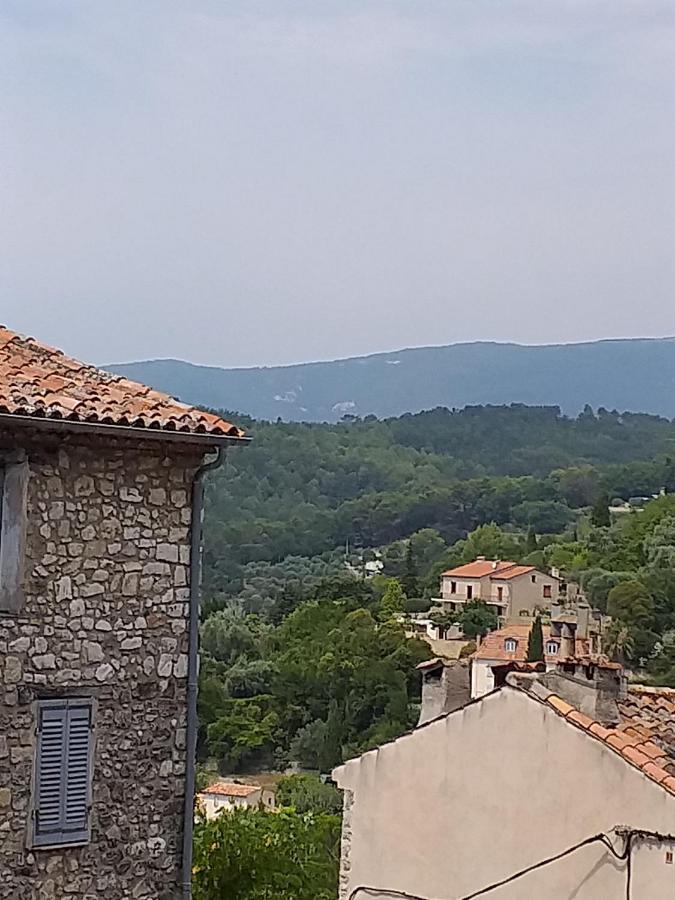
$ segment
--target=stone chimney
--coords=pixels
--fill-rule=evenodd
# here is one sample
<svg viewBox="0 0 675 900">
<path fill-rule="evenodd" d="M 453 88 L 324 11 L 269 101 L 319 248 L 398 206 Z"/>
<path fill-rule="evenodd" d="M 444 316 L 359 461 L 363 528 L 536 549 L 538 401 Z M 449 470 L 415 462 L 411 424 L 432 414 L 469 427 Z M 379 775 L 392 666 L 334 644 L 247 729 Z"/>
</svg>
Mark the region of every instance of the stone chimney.
<svg viewBox="0 0 675 900">
<path fill-rule="evenodd" d="M 417 665 L 422 675 L 422 703 L 418 725 L 422 725 L 437 717 L 455 710 L 466 704 L 470 699 L 471 692 L 470 681 L 470 668 L 468 660 L 463 660 L 453 663 L 440 659 L 435 659 Z"/>
<path fill-rule="evenodd" d="M 607 727 L 618 725 L 620 721 L 618 702 L 626 696 L 626 679 L 622 668 L 616 663 L 599 663 L 588 660 L 569 660 L 558 663 L 555 669 L 539 677 L 539 681 L 574 707 Z"/>
<path fill-rule="evenodd" d="M 587 638 L 590 636 L 589 631 L 591 612 L 591 608 L 584 600 L 580 600 L 577 605 L 577 638 Z"/>
</svg>

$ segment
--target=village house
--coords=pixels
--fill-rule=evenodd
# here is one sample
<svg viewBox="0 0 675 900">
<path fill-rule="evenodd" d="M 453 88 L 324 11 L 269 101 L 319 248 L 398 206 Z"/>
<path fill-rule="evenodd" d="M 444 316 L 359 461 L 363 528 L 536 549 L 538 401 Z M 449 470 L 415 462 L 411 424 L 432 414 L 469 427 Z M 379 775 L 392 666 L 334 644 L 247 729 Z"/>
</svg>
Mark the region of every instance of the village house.
<svg viewBox="0 0 675 900">
<path fill-rule="evenodd" d="M 522 565 L 509 561 L 489 560 L 479 556 L 475 561 L 442 572 L 440 597 L 435 598 L 435 602 L 445 609 L 460 613 L 465 604 L 479 600 L 493 608 L 499 619 L 500 624 L 511 624 L 531 620 L 537 615 L 550 609 L 551 604 L 558 602 L 560 591 L 560 579 L 556 576 L 542 572 L 533 566 Z"/>
<path fill-rule="evenodd" d="M 619 666 L 567 660 L 548 673 L 508 671 L 520 664 L 506 663 L 500 688 L 449 713 L 430 718 L 418 729 L 338 767 L 332 775 L 345 794 L 340 885 L 340 900 L 391 900 L 402 897 L 456 900 L 487 895 L 509 900 L 529 897 L 556 900 L 606 900 L 612 896 L 638 900 L 664 900 L 675 895 L 675 690 L 626 685 Z"/>
<path fill-rule="evenodd" d="M 0 328 L 0 867 L 0 898 L 47 900 L 172 900 L 190 898 L 195 746 L 202 484 L 205 471 L 220 461 L 225 446 L 244 442 L 243 433 L 231 424 L 150 389 L 70 359 L 58 351 Z"/>
<path fill-rule="evenodd" d="M 275 804 L 275 794 L 270 788 L 259 785 L 220 781 L 210 785 L 198 794 L 198 804 L 208 820 L 221 813 L 241 808 L 274 810 Z"/>
</svg>

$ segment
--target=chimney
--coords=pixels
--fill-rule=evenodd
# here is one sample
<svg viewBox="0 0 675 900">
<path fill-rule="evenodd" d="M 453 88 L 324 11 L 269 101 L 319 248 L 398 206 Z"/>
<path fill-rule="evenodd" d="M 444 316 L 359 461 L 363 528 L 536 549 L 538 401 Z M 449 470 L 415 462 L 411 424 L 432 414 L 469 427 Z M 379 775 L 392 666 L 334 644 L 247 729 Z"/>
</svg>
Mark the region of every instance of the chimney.
<svg viewBox="0 0 675 900">
<path fill-rule="evenodd" d="M 577 709 L 609 728 L 618 725 L 620 721 L 618 702 L 626 696 L 626 681 L 623 669 L 616 663 L 596 663 L 586 660 L 569 660 L 559 662 L 555 669 L 540 677 L 540 681 L 550 690 L 557 694 Z"/>
<path fill-rule="evenodd" d="M 486 557 L 484 555 L 480 555 L 476 557 L 476 561 L 482 562 L 486 561 Z"/>
<path fill-rule="evenodd" d="M 470 699 L 471 690 L 470 685 L 470 669 L 468 660 L 463 660 L 453 664 L 440 659 L 435 659 L 419 664 L 417 668 L 422 672 L 422 702 L 418 727 L 435 718 L 453 711 L 465 705 Z"/>
<path fill-rule="evenodd" d="M 589 632 L 591 609 L 589 605 L 584 601 L 579 601 L 577 608 L 577 637 L 582 638 L 589 638 Z"/>
<path fill-rule="evenodd" d="M 501 561 L 499 560 L 493 560 L 492 563 L 492 569 L 495 570 L 499 567 Z"/>
</svg>

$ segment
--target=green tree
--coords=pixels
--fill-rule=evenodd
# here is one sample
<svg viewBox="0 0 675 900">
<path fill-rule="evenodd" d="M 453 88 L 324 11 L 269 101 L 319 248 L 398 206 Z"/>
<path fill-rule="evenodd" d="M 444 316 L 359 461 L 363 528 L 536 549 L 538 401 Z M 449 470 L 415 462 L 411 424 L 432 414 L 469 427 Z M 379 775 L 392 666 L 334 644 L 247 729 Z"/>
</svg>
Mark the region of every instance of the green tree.
<svg viewBox="0 0 675 900">
<path fill-rule="evenodd" d="M 651 623 L 654 613 L 654 603 L 646 587 L 638 581 L 628 581 L 618 584 L 610 590 L 608 597 L 607 612 L 614 619 L 625 624 L 630 627 L 646 627 Z"/>
<path fill-rule="evenodd" d="M 226 897 L 242 900 L 271 900 L 278 897 L 293 900 L 332 900 L 337 894 L 339 860 L 340 818 L 332 815 L 307 813 L 301 814 L 286 809 L 274 814 L 259 810 L 238 809 L 197 824 L 195 831 L 193 870 L 193 887 L 195 900 L 221 900 Z"/>
<path fill-rule="evenodd" d="M 412 539 L 408 539 L 406 547 L 405 572 L 402 581 L 403 590 L 407 597 L 417 597 L 419 592 L 418 583 L 418 574 L 417 563 Z"/>
<path fill-rule="evenodd" d="M 593 526 L 598 527 L 608 527 L 611 523 L 609 508 L 610 502 L 608 492 L 604 491 L 598 495 L 591 512 L 591 521 Z"/>
<path fill-rule="evenodd" d="M 531 629 L 528 640 L 527 659 L 528 662 L 537 662 L 544 660 L 544 648 L 543 633 L 541 617 L 537 615 Z"/>
<path fill-rule="evenodd" d="M 603 640 L 604 649 L 612 661 L 625 665 L 633 658 L 634 652 L 634 640 L 630 630 L 625 624 L 618 620 L 614 620 L 609 626 Z"/>
<path fill-rule="evenodd" d="M 386 589 L 379 603 L 378 613 L 381 620 L 386 621 L 403 612 L 405 608 L 406 597 L 399 581 L 393 578 L 388 580 Z"/>
<path fill-rule="evenodd" d="M 326 813 L 341 816 L 343 803 L 342 795 L 333 784 L 325 782 L 318 776 L 309 774 L 299 774 L 282 777 L 277 785 L 276 796 L 277 806 L 291 807 L 298 813 Z"/>
<path fill-rule="evenodd" d="M 271 754 L 279 721 L 277 712 L 266 710 L 266 698 L 259 697 L 254 699 L 230 700 L 225 702 L 222 715 L 207 728 L 209 751 L 220 760 L 221 769 L 232 769 L 236 771 L 256 763 L 264 763 Z"/>
<path fill-rule="evenodd" d="M 465 604 L 459 617 L 460 625 L 465 636 L 469 639 L 474 639 L 496 629 L 498 624 L 498 618 L 494 610 L 482 601 L 476 600 Z"/>
<path fill-rule="evenodd" d="M 531 525 L 528 529 L 526 538 L 525 553 L 528 555 L 537 551 L 538 547 L 537 535 L 535 530 Z"/>
</svg>

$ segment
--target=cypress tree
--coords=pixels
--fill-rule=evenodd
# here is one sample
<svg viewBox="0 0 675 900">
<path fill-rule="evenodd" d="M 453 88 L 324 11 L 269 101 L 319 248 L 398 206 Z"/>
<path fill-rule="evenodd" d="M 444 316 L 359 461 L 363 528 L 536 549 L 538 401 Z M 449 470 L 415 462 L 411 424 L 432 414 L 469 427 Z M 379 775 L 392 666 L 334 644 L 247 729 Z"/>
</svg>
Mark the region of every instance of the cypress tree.
<svg viewBox="0 0 675 900">
<path fill-rule="evenodd" d="M 610 525 L 609 498 L 607 492 L 601 492 L 596 501 L 591 514 L 591 521 L 593 526 L 598 527 L 606 527 Z"/>
<path fill-rule="evenodd" d="M 402 582 L 405 593 L 408 598 L 417 597 L 419 593 L 418 587 L 417 566 L 412 541 L 410 538 L 407 542 L 405 565 L 405 574 Z"/>
<path fill-rule="evenodd" d="M 542 626 L 541 617 L 537 616 L 533 624 L 529 635 L 527 657 L 527 662 L 536 662 L 543 661 L 544 655 L 543 631 Z"/>
<path fill-rule="evenodd" d="M 526 554 L 528 555 L 534 552 L 538 549 L 538 545 L 536 533 L 535 529 L 531 526 L 530 526 L 527 533 L 526 542 Z"/>
</svg>

